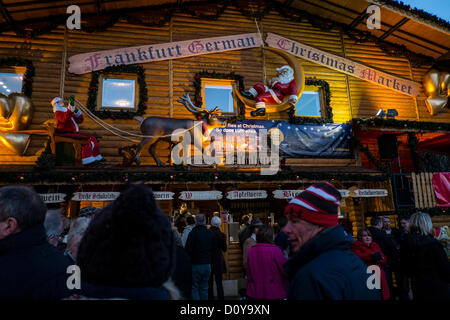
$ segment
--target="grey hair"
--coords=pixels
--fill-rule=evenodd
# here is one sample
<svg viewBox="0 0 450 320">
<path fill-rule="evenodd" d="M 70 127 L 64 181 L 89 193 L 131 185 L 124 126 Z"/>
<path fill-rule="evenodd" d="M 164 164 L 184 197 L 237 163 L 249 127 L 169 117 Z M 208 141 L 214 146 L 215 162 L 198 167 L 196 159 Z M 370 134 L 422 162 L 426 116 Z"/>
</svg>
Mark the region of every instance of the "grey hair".
<svg viewBox="0 0 450 320">
<path fill-rule="evenodd" d="M 91 219 L 87 217 L 81 217 L 77 218 L 71 223 L 69 232 L 67 238 L 67 247 L 70 247 L 73 243 L 78 237 L 83 237 L 84 234 L 88 227 L 90 222 L 91 222 Z"/>
<path fill-rule="evenodd" d="M 215 216 L 214 216 L 211 221 L 211 225 L 219 228 L 221 224 L 221 219 L 219 217 Z"/>
<path fill-rule="evenodd" d="M 197 225 L 205 225 L 206 223 L 206 218 L 204 214 L 199 214 L 195 216 L 195 220 Z"/>
<path fill-rule="evenodd" d="M 44 222 L 44 226 L 46 230 L 46 234 L 47 236 L 54 235 L 58 236 L 61 235 L 64 230 L 63 218 L 61 214 L 61 210 L 59 209 L 53 209 L 47 211 Z"/>
<path fill-rule="evenodd" d="M 3 221 L 10 217 L 15 218 L 20 229 L 23 230 L 43 223 L 45 218 L 46 211 L 46 207 L 39 194 L 29 187 L 19 186 L 6 186 L 1 188 L 0 189 L 0 221 Z"/>
<path fill-rule="evenodd" d="M 410 233 L 414 234 L 415 233 L 417 234 L 428 235 L 431 233 L 433 226 L 432 221 L 430 215 L 426 213 L 418 212 L 419 213 L 415 213 L 410 217 L 409 222 L 409 229 Z"/>
</svg>

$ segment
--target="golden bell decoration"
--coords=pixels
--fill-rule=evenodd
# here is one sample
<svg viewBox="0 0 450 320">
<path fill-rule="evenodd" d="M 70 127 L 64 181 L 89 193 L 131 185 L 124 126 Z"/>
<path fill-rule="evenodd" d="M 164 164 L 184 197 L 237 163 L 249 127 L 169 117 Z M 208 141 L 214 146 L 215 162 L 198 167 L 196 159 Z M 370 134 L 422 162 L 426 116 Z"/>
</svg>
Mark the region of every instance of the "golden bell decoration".
<svg viewBox="0 0 450 320">
<path fill-rule="evenodd" d="M 31 122 L 34 109 L 30 99 L 25 95 L 21 93 L 13 93 L 8 96 L 4 94 L 0 93 L 0 140 L 4 145 L 6 147 L 18 155 L 24 155 L 30 142 L 31 134 L 17 132 L 22 130 L 26 130 Z"/>
<path fill-rule="evenodd" d="M 450 72 L 440 71 L 436 69 L 430 69 L 425 75 L 423 79 L 423 84 L 425 93 L 427 97 L 425 101 L 427 108 L 428 112 L 433 116 L 441 112 L 447 111 L 449 105 L 448 101 L 450 94 Z"/>
</svg>

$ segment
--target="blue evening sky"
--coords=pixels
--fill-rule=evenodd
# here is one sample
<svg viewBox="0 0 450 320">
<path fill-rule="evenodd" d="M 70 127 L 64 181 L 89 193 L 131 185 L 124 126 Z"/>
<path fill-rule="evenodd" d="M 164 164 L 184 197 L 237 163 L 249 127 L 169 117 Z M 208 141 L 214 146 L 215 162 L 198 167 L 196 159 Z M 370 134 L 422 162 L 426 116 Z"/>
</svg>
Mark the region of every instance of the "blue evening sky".
<svg viewBox="0 0 450 320">
<path fill-rule="evenodd" d="M 409 5 L 413 8 L 415 7 L 425 11 L 449 22 L 450 22 L 450 2 L 447 0 L 402 0 L 403 3 Z"/>
</svg>

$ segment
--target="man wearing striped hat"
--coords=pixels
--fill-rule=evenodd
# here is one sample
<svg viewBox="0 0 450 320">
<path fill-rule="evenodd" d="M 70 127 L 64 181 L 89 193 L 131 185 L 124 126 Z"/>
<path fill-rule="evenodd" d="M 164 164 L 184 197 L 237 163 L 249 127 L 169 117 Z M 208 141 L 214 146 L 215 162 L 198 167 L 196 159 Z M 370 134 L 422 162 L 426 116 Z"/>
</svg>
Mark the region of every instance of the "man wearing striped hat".
<svg viewBox="0 0 450 320">
<path fill-rule="evenodd" d="M 288 224 L 282 229 L 289 237 L 295 254 L 285 265 L 285 270 L 289 277 L 290 283 L 288 293 L 288 300 L 376 300 L 381 299 L 380 289 L 374 288 L 365 264 L 350 249 L 351 242 L 346 236 L 344 230 L 338 223 L 338 209 L 340 205 L 341 194 L 331 183 L 318 183 L 310 186 L 298 196 L 290 201 L 284 211 L 288 219 Z"/>
</svg>

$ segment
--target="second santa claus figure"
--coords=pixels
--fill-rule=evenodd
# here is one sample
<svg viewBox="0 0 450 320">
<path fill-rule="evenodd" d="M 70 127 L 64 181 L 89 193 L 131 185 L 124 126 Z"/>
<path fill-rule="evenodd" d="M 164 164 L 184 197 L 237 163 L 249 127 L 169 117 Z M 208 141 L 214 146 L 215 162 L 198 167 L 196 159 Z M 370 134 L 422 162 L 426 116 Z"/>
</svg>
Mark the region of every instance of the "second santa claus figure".
<svg viewBox="0 0 450 320">
<path fill-rule="evenodd" d="M 298 99 L 297 95 L 298 87 L 295 81 L 293 69 L 289 65 L 285 65 L 276 69 L 278 76 L 271 79 L 268 86 L 261 84 L 257 84 L 251 88 L 246 92 L 241 90 L 241 94 L 248 99 L 254 99 L 256 102 L 256 110 L 251 112 L 251 116 L 264 116 L 266 113 L 265 109 L 266 103 L 271 104 L 281 104 L 287 95 L 290 104 L 295 105 Z"/>
<path fill-rule="evenodd" d="M 95 137 L 79 133 L 79 126 L 84 120 L 82 112 L 74 106 L 73 98 L 67 107 L 64 106 L 63 98 L 57 97 L 51 101 L 56 120 L 56 129 L 55 131 L 58 135 L 76 138 L 88 138 L 89 140 L 88 144 L 82 146 L 82 164 L 85 165 L 91 164 L 105 160 L 100 153 L 97 140 Z"/>
</svg>

